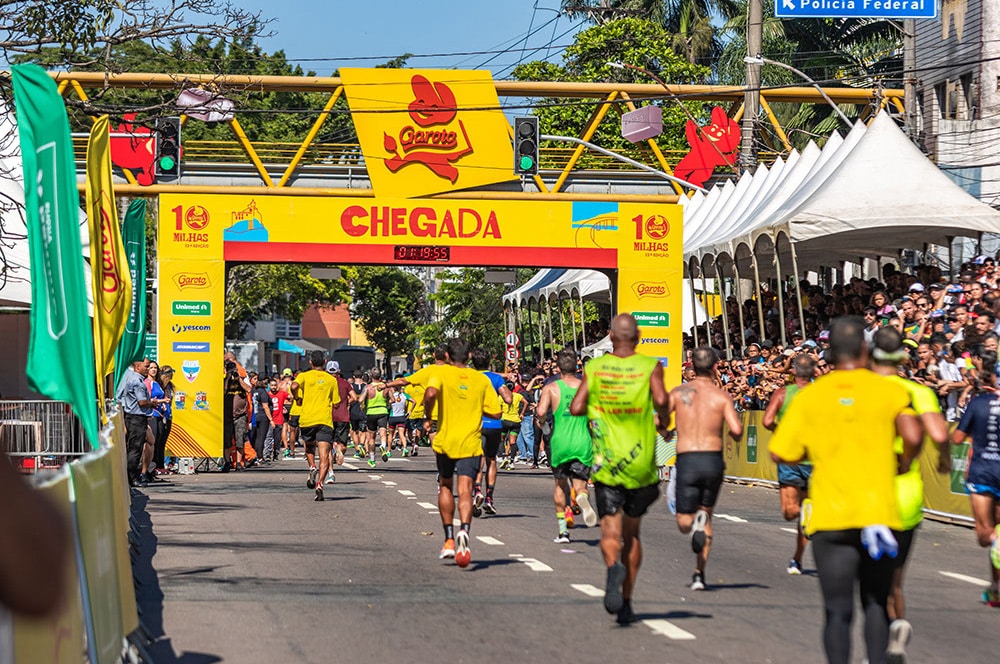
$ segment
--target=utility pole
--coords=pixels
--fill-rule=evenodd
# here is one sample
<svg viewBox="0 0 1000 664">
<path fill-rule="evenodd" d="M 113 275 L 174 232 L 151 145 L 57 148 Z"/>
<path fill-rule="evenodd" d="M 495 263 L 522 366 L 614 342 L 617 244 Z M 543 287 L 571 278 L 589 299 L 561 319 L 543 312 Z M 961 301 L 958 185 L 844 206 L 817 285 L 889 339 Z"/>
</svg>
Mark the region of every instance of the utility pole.
<svg viewBox="0 0 1000 664">
<path fill-rule="evenodd" d="M 902 25 L 904 52 L 904 81 L 905 131 L 911 142 L 917 138 L 917 126 L 918 122 L 917 113 L 918 106 L 916 96 L 916 54 L 915 19 L 904 19 Z"/>
<path fill-rule="evenodd" d="M 755 146 L 756 122 L 759 110 L 759 99 L 761 79 L 761 66 L 759 62 L 746 62 L 746 87 L 741 130 L 741 140 L 740 163 L 744 172 L 757 166 L 757 159 Z M 747 59 L 759 57 L 762 47 L 762 0 L 748 0 L 747 37 Z"/>
</svg>

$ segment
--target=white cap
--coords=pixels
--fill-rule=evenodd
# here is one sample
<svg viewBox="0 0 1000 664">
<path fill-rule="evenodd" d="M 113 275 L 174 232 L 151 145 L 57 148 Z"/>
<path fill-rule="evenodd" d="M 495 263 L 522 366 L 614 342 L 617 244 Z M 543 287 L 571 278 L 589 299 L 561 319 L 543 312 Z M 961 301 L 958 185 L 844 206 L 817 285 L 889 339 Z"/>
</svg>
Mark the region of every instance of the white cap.
<svg viewBox="0 0 1000 664">
<path fill-rule="evenodd" d="M 331 360 L 326 363 L 326 371 L 332 373 L 336 373 L 340 371 L 340 367 L 338 361 Z"/>
<path fill-rule="evenodd" d="M 924 287 L 921 283 L 917 282 L 909 286 L 909 291 L 912 292 L 916 291 L 917 292 L 924 292 Z"/>
</svg>

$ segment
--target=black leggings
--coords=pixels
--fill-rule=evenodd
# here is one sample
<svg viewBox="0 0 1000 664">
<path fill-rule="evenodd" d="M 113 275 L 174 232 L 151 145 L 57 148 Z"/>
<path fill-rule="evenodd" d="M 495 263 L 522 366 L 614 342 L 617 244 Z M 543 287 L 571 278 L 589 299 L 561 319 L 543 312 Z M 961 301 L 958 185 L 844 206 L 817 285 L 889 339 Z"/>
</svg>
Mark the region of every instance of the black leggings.
<svg viewBox="0 0 1000 664">
<path fill-rule="evenodd" d="M 885 557 L 877 561 L 870 558 L 862 546 L 860 529 L 835 531 L 818 531 L 812 536 L 813 551 L 825 606 L 824 646 L 829 664 L 848 664 L 850 659 L 851 629 L 854 607 L 854 589 L 856 580 L 860 582 L 860 593 L 865 622 L 864 633 L 868 659 L 872 663 L 883 662 L 888 642 L 888 618 L 886 606 L 896 560 Z"/>
<path fill-rule="evenodd" d="M 157 416 L 149 417 L 154 440 L 153 468 L 164 468 L 165 446 L 171 427 L 172 421 Z"/>
<path fill-rule="evenodd" d="M 264 461 L 264 446 L 267 434 L 271 425 L 265 418 L 263 424 L 259 423 L 256 424 L 252 431 L 253 432 L 252 443 L 259 463 Z"/>
</svg>

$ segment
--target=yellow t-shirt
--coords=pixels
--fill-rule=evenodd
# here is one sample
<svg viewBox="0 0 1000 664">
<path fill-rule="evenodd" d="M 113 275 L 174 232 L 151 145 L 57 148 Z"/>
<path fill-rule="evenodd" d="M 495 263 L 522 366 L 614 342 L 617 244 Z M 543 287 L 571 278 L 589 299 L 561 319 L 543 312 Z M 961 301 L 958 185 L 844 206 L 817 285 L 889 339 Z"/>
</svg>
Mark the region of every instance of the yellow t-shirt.
<svg viewBox="0 0 1000 664">
<path fill-rule="evenodd" d="M 430 364 L 420 369 L 409 376 L 406 379 L 411 387 L 420 388 L 420 397 L 419 406 L 423 411 L 423 396 L 431 378 L 440 368 L 449 365 Z M 435 421 L 439 419 L 439 410 L 438 403 L 435 403 L 429 418 Z"/>
<path fill-rule="evenodd" d="M 924 488 L 918 456 L 911 464 L 909 471 L 896 477 L 896 496 L 900 508 L 903 530 L 910 530 L 917 526 L 923 518 Z M 912 407 L 918 417 L 927 413 L 941 413 L 940 404 L 936 394 L 928 387 L 898 376 L 891 376 L 888 378 L 906 389 L 910 397 Z M 903 439 L 897 436 L 894 443 L 894 451 L 900 455 L 903 451 Z M 925 445 L 928 440 L 925 435 Z"/>
<path fill-rule="evenodd" d="M 512 400 L 510 404 L 506 404 L 506 402 L 501 401 L 502 412 L 501 419 L 507 421 L 516 423 L 520 423 L 522 419 L 520 415 L 520 405 L 524 400 L 523 395 L 514 391 L 512 394 Z"/>
<path fill-rule="evenodd" d="M 413 419 L 425 419 L 424 395 L 426 390 L 424 386 L 411 384 L 404 387 L 404 392 L 410 399 L 413 405 L 408 414 L 408 418 Z"/>
<path fill-rule="evenodd" d="M 437 434 L 432 444 L 432 450 L 454 459 L 482 456 L 481 424 L 485 413 L 499 414 L 501 410 L 499 397 L 488 377 L 472 368 L 460 368 L 449 365 L 440 365 L 431 375 L 428 387 L 435 387 L 440 391 L 437 400 L 439 414 Z"/>
<path fill-rule="evenodd" d="M 894 450 L 895 418 L 909 407 L 910 397 L 903 387 L 866 369 L 836 371 L 821 377 L 798 393 L 781 420 L 769 445 L 770 451 L 781 459 L 793 461 L 807 455 L 814 466 L 809 485 L 813 506 L 808 532 L 862 528 L 873 525 L 885 525 L 896 530 L 902 527 L 895 487 L 897 460 Z"/>
<path fill-rule="evenodd" d="M 309 370 L 300 374 L 296 380 L 299 386 L 298 395 L 302 400 L 299 424 L 301 428 L 320 425 L 333 426 L 332 417 L 332 408 L 339 403 L 340 399 L 336 378 L 327 372 L 318 370 Z"/>
</svg>

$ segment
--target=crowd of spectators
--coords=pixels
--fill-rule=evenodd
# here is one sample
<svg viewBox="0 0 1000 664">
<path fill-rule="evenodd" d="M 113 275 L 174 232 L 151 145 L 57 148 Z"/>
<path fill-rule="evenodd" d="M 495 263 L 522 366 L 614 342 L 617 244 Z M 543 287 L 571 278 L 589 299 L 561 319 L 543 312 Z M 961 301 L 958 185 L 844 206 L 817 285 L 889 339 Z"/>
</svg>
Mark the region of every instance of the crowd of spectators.
<svg viewBox="0 0 1000 664">
<path fill-rule="evenodd" d="M 898 272 L 893 266 L 883 267 L 882 280 L 854 278 L 825 290 L 806 281 L 800 282 L 803 316 L 800 325 L 796 288 L 782 292 L 786 333 L 782 344 L 778 298 L 774 292 L 764 291 L 760 300 L 765 319 L 760 326 L 757 301 L 749 300 L 743 303 L 744 332 L 739 329 L 739 304 L 733 296 L 726 301 L 730 348 L 727 355 L 722 315 L 698 330 L 698 342 L 703 345 L 708 339 L 723 359 L 719 365 L 720 380 L 740 411 L 764 409 L 773 391 L 791 379 L 791 359 L 799 353 L 810 353 L 817 361 L 817 373 L 829 372 L 825 354 L 830 320 L 843 315 L 862 316 L 869 341 L 881 326 L 893 326 L 903 335 L 911 357 L 900 369 L 908 377 L 935 390 L 949 421 L 956 421 L 968 400 L 981 389 L 980 377 L 985 357 L 996 357 L 1000 335 L 1000 271 L 995 257 L 983 256 L 963 265 L 953 280 L 945 279 L 937 267 L 918 267 L 911 273 Z M 686 337 L 687 348 L 694 348 L 693 337 Z M 684 365 L 685 377 L 693 373 L 688 363 Z"/>
</svg>

